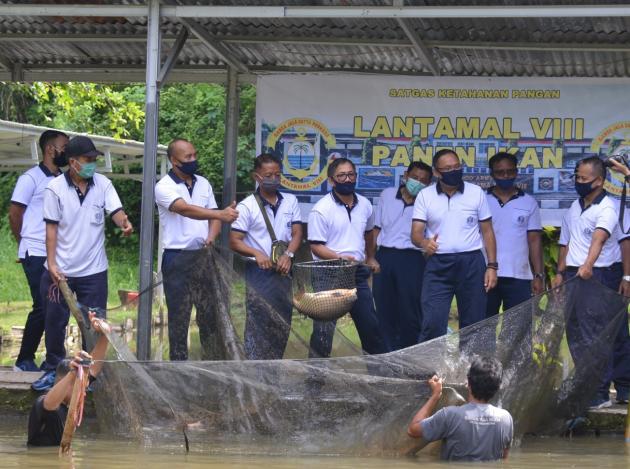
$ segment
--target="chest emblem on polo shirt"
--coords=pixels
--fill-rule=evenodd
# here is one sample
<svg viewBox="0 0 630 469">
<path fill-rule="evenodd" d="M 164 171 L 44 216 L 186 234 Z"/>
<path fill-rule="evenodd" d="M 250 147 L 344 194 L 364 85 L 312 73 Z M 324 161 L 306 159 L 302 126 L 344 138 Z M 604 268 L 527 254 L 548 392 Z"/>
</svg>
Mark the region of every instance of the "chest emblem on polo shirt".
<svg viewBox="0 0 630 469">
<path fill-rule="evenodd" d="M 468 216 L 466 220 L 467 224 L 469 225 L 473 225 L 474 223 L 474 217 L 472 216 Z"/>
<path fill-rule="evenodd" d="M 585 227 L 583 231 L 584 234 L 587 235 L 592 235 L 593 231 L 591 228 L 587 227 Z"/>
<path fill-rule="evenodd" d="M 517 224 L 522 225 L 525 221 L 525 217 L 523 215 L 519 215 L 517 218 Z"/>
</svg>

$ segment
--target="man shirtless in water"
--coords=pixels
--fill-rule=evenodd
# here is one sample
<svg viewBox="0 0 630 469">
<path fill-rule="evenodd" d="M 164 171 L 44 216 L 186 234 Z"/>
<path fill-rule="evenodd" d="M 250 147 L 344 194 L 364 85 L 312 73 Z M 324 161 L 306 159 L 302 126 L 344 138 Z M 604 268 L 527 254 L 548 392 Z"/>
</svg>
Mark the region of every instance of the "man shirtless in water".
<svg viewBox="0 0 630 469">
<path fill-rule="evenodd" d="M 89 382 L 93 382 L 101 371 L 108 345 L 108 340 L 104 333 L 109 332 L 109 325 L 95 316 L 94 312 L 89 312 L 91 325 L 95 332 L 99 333 L 99 337 L 91 355 L 83 351 L 77 353 L 72 360 L 67 359 L 60 362 L 57 367 L 55 385 L 45 394 L 39 396 L 33 405 L 29 416 L 28 427 L 28 436 L 27 445 L 32 446 L 59 446 L 63 435 L 70 402 L 78 368 L 83 366 L 81 362 L 86 359 L 91 361 L 89 368 Z"/>
</svg>

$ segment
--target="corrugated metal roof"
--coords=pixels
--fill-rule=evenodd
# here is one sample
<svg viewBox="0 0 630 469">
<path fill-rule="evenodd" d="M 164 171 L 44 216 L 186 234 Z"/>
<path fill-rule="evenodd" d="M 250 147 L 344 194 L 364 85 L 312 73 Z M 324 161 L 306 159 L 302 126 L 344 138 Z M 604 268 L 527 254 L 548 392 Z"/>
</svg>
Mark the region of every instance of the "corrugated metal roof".
<svg viewBox="0 0 630 469">
<path fill-rule="evenodd" d="M 406 19 L 407 23 L 425 45 L 430 58 L 442 75 L 630 77 L 630 19 L 609 17 L 596 18 Z M 215 41 L 219 42 L 254 74 L 278 71 L 333 70 L 419 74 L 431 73 L 431 67 L 425 57 L 414 47 L 396 19 L 322 18 L 213 18 L 197 20 Z M 146 19 L 135 17 L 0 17 L 0 67 L 0 79 L 8 79 L 16 68 L 27 79 L 42 79 L 46 76 L 70 80 L 88 77 L 91 71 L 106 81 L 119 78 L 119 82 L 143 78 L 146 55 Z M 203 73 L 225 68 L 224 59 L 191 35 L 178 59 L 174 75 L 178 80 L 191 81 L 209 78 Z M 478 1 L 412 0 L 404 3 L 411 6 L 478 5 L 549 5 L 543 0 L 518 1 L 512 0 Z M 183 0 L 178 4 L 193 5 L 305 5 L 302 0 L 221 0 L 210 2 Z M 391 0 L 309 0 L 308 5 L 336 6 L 392 6 Z M 176 18 L 164 18 L 161 23 L 164 56 L 183 25 Z M 92 0 L 93 4 L 145 4 L 141 0 L 114 1 Z M 590 5 L 592 0 L 555 0 L 556 5 Z M 605 3 L 625 5 L 628 1 L 618 0 Z M 21 3 L 46 3 L 39 0 Z"/>
</svg>

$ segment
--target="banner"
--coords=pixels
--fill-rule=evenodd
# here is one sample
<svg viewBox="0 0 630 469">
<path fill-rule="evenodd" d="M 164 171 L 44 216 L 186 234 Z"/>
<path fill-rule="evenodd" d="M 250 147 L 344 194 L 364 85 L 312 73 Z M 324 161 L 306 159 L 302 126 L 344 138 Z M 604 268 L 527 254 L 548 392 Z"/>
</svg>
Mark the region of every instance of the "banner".
<svg viewBox="0 0 630 469">
<path fill-rule="evenodd" d="M 626 149 L 630 154 L 630 81 L 626 79 L 426 77 L 320 74 L 260 75 L 257 86 L 257 150 L 274 153 L 283 161 L 283 189 L 297 195 L 305 217 L 311 205 L 330 190 L 326 172 L 329 162 L 338 157 L 347 157 L 357 165 L 357 190 L 377 205 L 380 192 L 387 187 L 398 185 L 405 170 L 411 161 L 423 161 L 430 165 L 434 153 L 443 148 L 453 148 L 464 165 L 465 180 L 487 188 L 493 184 L 488 167 L 488 160 L 500 150 L 516 154 L 519 160 L 517 185 L 538 199 L 545 225 L 559 225 L 562 214 L 576 198 L 573 178 L 576 162 L 588 156 L 605 156 Z M 623 178 L 610 173 L 606 186 L 609 193 L 619 196 Z"/>
</svg>

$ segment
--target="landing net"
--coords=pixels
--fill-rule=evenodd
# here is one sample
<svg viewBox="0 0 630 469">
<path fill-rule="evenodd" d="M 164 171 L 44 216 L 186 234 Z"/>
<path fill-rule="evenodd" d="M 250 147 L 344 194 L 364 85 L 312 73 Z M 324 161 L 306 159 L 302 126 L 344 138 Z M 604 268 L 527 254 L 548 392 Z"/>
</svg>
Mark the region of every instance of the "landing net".
<svg viewBox="0 0 630 469">
<path fill-rule="evenodd" d="M 214 251 L 206 249 L 182 253 L 181 262 L 189 263 L 196 276 L 194 293 L 204 309 L 202 321 L 212 332 L 198 356 L 205 360 L 137 362 L 119 337 L 112 337 L 119 359 L 107 362 L 95 392 L 100 428 L 116 437 L 135 439 L 146 445 L 189 444 L 191 451 L 211 451 L 266 454 L 335 454 L 398 455 L 414 453 L 424 446 L 424 442 L 409 438 L 405 432 L 411 417 L 430 395 L 426 380 L 435 373 L 444 378 L 447 387 L 439 405 L 461 404 L 466 396 L 465 379 L 471 358 L 476 354 L 493 355 L 503 363 L 504 375 L 501 390 L 493 401 L 513 413 L 517 437 L 529 432 L 553 433 L 559 430 L 567 419 L 581 415 L 594 394 L 611 353 L 616 330 L 629 305 L 625 299 L 594 281 L 572 280 L 505 313 L 437 339 L 396 352 L 377 356 L 362 355 L 347 336 L 336 336 L 333 359 L 307 359 L 311 320 L 294 313 L 292 323 L 282 325 L 291 331 L 284 360 L 244 360 L 242 333 L 246 297 L 243 272 L 249 261 L 234 256 L 232 265 Z M 585 332 L 575 329 L 575 313 L 577 304 L 601 318 L 597 329 Z M 190 334 L 191 348 L 199 340 Z M 571 338 L 571 353 L 567 344 L 567 331 Z"/>
</svg>

